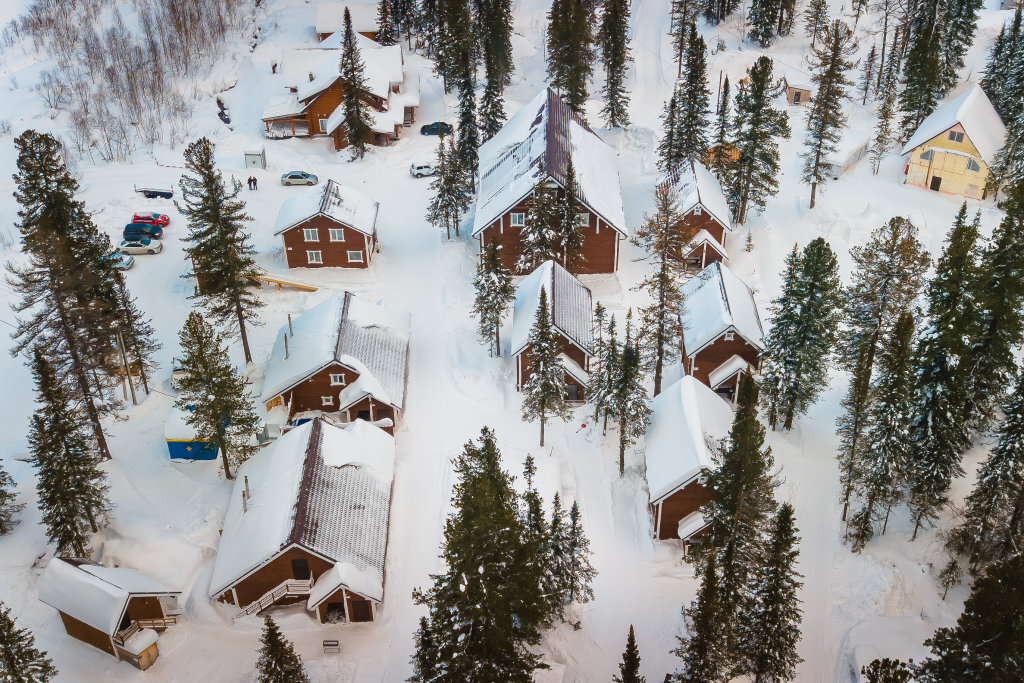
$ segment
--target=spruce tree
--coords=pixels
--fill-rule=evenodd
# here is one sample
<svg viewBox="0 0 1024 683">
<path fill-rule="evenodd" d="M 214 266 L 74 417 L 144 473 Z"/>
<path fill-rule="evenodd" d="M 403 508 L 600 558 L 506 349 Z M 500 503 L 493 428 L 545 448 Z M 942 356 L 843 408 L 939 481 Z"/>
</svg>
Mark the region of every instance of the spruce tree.
<svg viewBox="0 0 1024 683">
<path fill-rule="evenodd" d="M 663 135 L 658 145 L 659 167 L 668 174 L 683 162 L 686 157 L 683 151 L 681 138 L 683 95 L 683 83 L 680 79 L 674 84 L 672 93 L 665 105 L 662 118 Z"/>
<path fill-rule="evenodd" d="M 795 17 L 796 5 L 796 0 L 781 0 L 778 16 L 778 20 L 777 34 L 780 36 L 788 36 L 792 30 Z"/>
<path fill-rule="evenodd" d="M 139 308 L 136 299 L 131 295 L 122 277 L 116 286 L 116 290 L 120 315 L 120 323 L 117 327 L 119 338 L 124 346 L 124 352 L 134 372 L 137 372 L 147 394 L 149 393 L 149 384 L 155 370 L 158 367 L 153 355 L 163 346 L 157 339 L 155 330 Z"/>
<path fill-rule="evenodd" d="M 625 651 L 623 652 L 622 661 L 619 665 L 619 674 L 612 677 L 613 683 L 646 683 L 646 678 L 640 674 L 640 662 L 641 660 L 636 642 L 633 625 L 630 624 Z"/>
<path fill-rule="evenodd" d="M 543 510 L 543 501 L 534 484 L 536 465 L 532 455 L 527 455 L 524 461 L 523 477 L 525 484 L 521 505 L 523 522 L 525 530 L 523 553 L 520 563 L 528 571 L 541 576 L 539 589 L 544 602 L 550 606 L 545 621 L 545 626 L 562 613 L 563 603 L 562 577 L 556 575 L 555 558 L 553 552 L 555 544 L 554 535 Z M 560 516 L 555 531 L 559 535 L 558 544 L 562 541 L 563 532 Z M 555 507 L 560 509 L 560 502 Z"/>
<path fill-rule="evenodd" d="M 548 15 L 547 54 L 547 75 L 552 87 L 559 91 L 567 105 L 580 117 L 585 117 L 584 105 L 588 97 L 587 82 L 592 74 L 595 57 L 594 38 L 591 23 L 592 4 L 585 0 L 554 0 Z"/>
<path fill-rule="evenodd" d="M 806 35 L 812 38 L 811 48 L 814 49 L 817 38 L 828 22 L 828 9 L 826 0 L 811 0 L 804 12 L 805 26 Z"/>
<path fill-rule="evenodd" d="M 243 226 L 253 219 L 245 213 L 245 203 L 239 197 L 242 186 L 240 181 L 232 177 L 230 189 L 214 165 L 214 144 L 204 137 L 190 144 L 184 152 L 186 173 L 181 178 L 182 202 L 175 205 L 187 219 L 189 229 L 185 251 L 191 262 L 193 270 L 184 277 L 196 277 L 199 281 L 198 292 L 191 298 L 198 298 L 212 322 L 227 335 L 237 332 L 240 336 L 246 364 L 253 363 L 247 333 L 247 325 L 259 325 L 258 312 L 264 304 L 252 290 L 255 279 L 259 272 L 255 262 L 255 250 Z"/>
<path fill-rule="evenodd" d="M 861 105 L 866 105 L 867 99 L 871 92 L 875 77 L 876 71 L 879 67 L 877 63 L 878 60 L 876 43 L 872 43 L 871 47 L 868 54 L 865 58 L 860 82 L 858 88 L 860 92 L 862 101 Z"/>
<path fill-rule="evenodd" d="M 939 46 L 940 54 L 939 81 L 938 86 L 941 98 L 951 91 L 959 81 L 958 71 L 963 68 L 965 63 L 964 59 L 968 49 L 973 45 L 978 21 L 978 12 L 983 6 L 983 0 L 944 0 L 941 5 L 945 11 Z"/>
<path fill-rule="evenodd" d="M 588 394 L 594 407 L 594 421 L 602 423 L 602 430 L 606 430 L 608 418 L 615 416 L 614 398 L 616 385 L 615 380 L 619 368 L 621 351 L 616 335 L 616 326 L 614 314 L 609 319 L 605 334 L 601 334 L 603 327 L 604 308 L 599 303 L 594 316 L 596 336 L 601 339 L 600 347 L 595 349 L 594 368 L 590 375 Z"/>
<path fill-rule="evenodd" d="M 478 319 L 478 328 L 481 341 L 491 346 L 491 356 L 501 356 L 500 332 L 502 320 L 515 294 L 515 288 L 509 271 L 503 267 L 500 257 L 501 244 L 497 239 L 493 239 L 485 248 L 477 268 L 477 273 L 473 283 L 476 292 L 473 311 Z"/>
<path fill-rule="evenodd" d="M 488 78 L 481 99 L 479 116 L 480 120 L 479 132 L 481 144 L 491 138 L 501 130 L 507 118 L 504 108 L 502 93 L 500 82 L 493 78 Z"/>
<path fill-rule="evenodd" d="M 557 236 L 555 232 L 559 209 L 557 192 L 545 170 L 542 162 L 538 167 L 534 189 L 527 201 L 528 207 L 524 225 L 520 232 L 522 246 L 519 260 L 517 264 L 517 270 L 522 273 L 530 272 L 543 263 L 549 260 L 560 261 L 560 255 L 557 249 Z"/>
<path fill-rule="evenodd" d="M 563 191 L 557 194 L 555 205 L 555 219 L 552 245 L 560 263 L 569 271 L 575 271 L 583 263 L 583 231 L 579 220 L 583 212 L 579 198 L 580 192 L 571 154 L 567 160 Z"/>
<path fill-rule="evenodd" d="M 387 46 L 394 45 L 398 38 L 398 32 L 396 26 L 396 18 L 394 13 L 392 0 L 378 0 L 376 42 L 382 45 Z"/>
<path fill-rule="evenodd" d="M 590 543 L 584 532 L 578 503 L 574 501 L 570 509 L 568 525 L 566 529 L 566 555 L 564 583 L 566 604 L 576 603 L 586 603 L 594 599 L 594 592 L 591 586 L 592 578 L 597 574 L 590 562 Z"/>
<path fill-rule="evenodd" d="M 682 660 L 673 677 L 674 682 L 703 683 L 724 680 L 728 666 L 728 645 L 723 641 L 722 631 L 726 618 L 726 606 L 722 604 L 716 558 L 713 549 L 704 565 L 700 587 L 694 600 L 689 607 L 683 610 L 688 637 L 679 639 L 679 643 L 673 653 Z"/>
<path fill-rule="evenodd" d="M 654 396 L 661 393 L 664 368 L 680 358 L 681 327 L 679 321 L 684 303 L 679 286 L 685 272 L 683 260 L 691 236 L 685 233 L 681 226 L 682 217 L 679 210 L 677 193 L 668 181 L 655 187 L 655 213 L 645 217 L 633 238 L 633 243 L 646 252 L 645 259 L 653 263 L 654 269 L 633 289 L 646 292 L 652 300 L 650 304 L 640 309 L 640 329 L 638 337 L 644 368 L 653 372 Z"/>
<path fill-rule="evenodd" d="M 15 483 L 12 477 L 3 467 L 0 462 L 0 536 L 6 535 L 20 522 L 16 517 L 24 508 L 25 504 L 16 502 L 17 491 Z"/>
<path fill-rule="evenodd" d="M 452 231 L 459 235 L 461 221 L 471 202 L 471 193 L 467 175 L 459 162 L 453 136 L 448 136 L 447 145 L 443 136 L 438 145 L 436 167 L 436 174 L 429 188 L 434 192 L 428 207 L 427 220 L 436 227 L 445 229 L 447 237 L 450 240 Z"/>
<path fill-rule="evenodd" d="M 568 602 L 565 598 L 568 592 L 567 588 L 568 562 L 568 528 L 560 495 L 557 490 L 553 497 L 550 523 L 548 526 L 547 567 L 541 581 L 542 593 L 545 597 L 548 619 L 545 623 L 549 623 L 555 619 L 563 619 Z"/>
<path fill-rule="evenodd" d="M 908 139 L 935 107 L 945 93 L 941 88 L 941 65 L 938 39 L 942 29 L 941 0 L 921 0 L 913 6 L 913 11 L 908 28 L 910 45 L 907 50 L 903 76 L 904 87 L 899 96 L 899 108 L 903 114 L 900 125 L 902 139 Z"/>
<path fill-rule="evenodd" d="M 748 36 L 751 41 L 765 48 L 770 47 L 777 33 L 782 9 L 780 0 L 751 0 L 750 9 L 747 16 Z"/>
<path fill-rule="evenodd" d="M 414 634 L 414 652 L 411 658 L 414 674 L 407 681 L 436 681 L 438 676 L 437 655 L 437 647 L 430 629 L 430 625 L 426 617 L 420 617 L 417 630 Z"/>
<path fill-rule="evenodd" d="M 1018 6 L 1009 25 L 1003 25 L 990 51 L 983 77 L 980 84 L 997 112 L 1007 121 L 1004 111 L 1005 105 L 1003 96 L 1016 58 L 1024 45 L 1021 44 L 1022 12 Z"/>
<path fill-rule="evenodd" d="M 729 151 L 732 147 L 731 141 L 730 96 L 730 86 L 728 77 L 726 75 L 722 86 L 712 145 L 709 151 L 708 160 L 708 168 L 719 181 L 724 189 L 728 187 L 732 169 L 732 160 L 729 155 Z M 729 198 L 731 207 L 733 201 Z"/>
<path fill-rule="evenodd" d="M 669 33 L 671 40 L 673 52 L 677 65 L 677 80 L 681 78 L 684 59 L 687 51 L 687 46 L 690 35 L 690 26 L 695 20 L 702 0 L 672 0 L 670 7 L 669 26 Z"/>
<path fill-rule="evenodd" d="M 194 310 L 189 315 L 179 334 L 184 374 L 179 386 L 180 397 L 175 403 L 176 408 L 186 412 L 186 421 L 194 430 L 198 441 L 207 443 L 216 452 L 220 452 L 226 477 L 233 480 L 232 465 L 237 465 L 249 458 L 255 450 L 253 443 L 259 420 L 248 392 L 245 378 L 236 374 L 221 336 Z"/>
<path fill-rule="evenodd" d="M 649 423 L 651 410 L 643 383 L 642 362 L 638 342 L 634 340 L 632 330 L 632 309 L 627 312 L 625 335 L 612 383 L 611 408 L 619 430 L 619 472 L 621 477 L 625 472 L 625 450 L 643 436 Z"/>
<path fill-rule="evenodd" d="M 482 118 L 489 104 L 487 97 L 492 96 L 499 101 L 504 88 L 511 82 L 511 76 L 514 70 L 514 65 L 510 35 L 513 27 L 512 0 L 478 0 L 476 4 L 478 15 L 477 27 L 480 33 L 480 43 L 485 69 L 485 76 L 491 90 L 485 94 L 482 104 Z M 485 133 L 485 139 L 491 136 Z"/>
<path fill-rule="evenodd" d="M 45 683 L 57 676 L 58 672 L 46 652 L 35 648 L 35 638 L 27 628 L 18 628 L 8 609 L 0 601 L 0 681 L 7 683 Z"/>
<path fill-rule="evenodd" d="M 368 141 L 372 134 L 372 120 L 368 105 L 361 98 L 366 91 L 365 76 L 365 68 L 352 24 L 351 15 L 346 5 L 343 16 L 343 32 L 342 47 L 339 71 L 341 83 L 343 89 L 341 105 L 344 113 L 344 131 L 346 140 L 351 152 L 351 159 L 364 158 Z"/>
<path fill-rule="evenodd" d="M 308 683 L 309 679 L 304 670 L 300 656 L 295 651 L 292 643 L 284 636 L 271 616 L 265 615 L 258 660 L 256 664 L 257 679 L 258 683 Z"/>
<path fill-rule="evenodd" d="M 459 86 L 459 121 L 455 156 L 464 176 L 468 181 L 470 194 L 475 191 L 475 176 L 478 166 L 478 149 L 480 145 L 480 141 L 476 115 L 476 98 L 472 80 L 466 79 Z"/>
<path fill-rule="evenodd" d="M 796 564 L 799 553 L 793 506 L 784 502 L 772 521 L 770 533 L 756 577 L 752 579 L 749 589 L 751 604 L 744 614 L 740 626 L 739 646 L 741 663 L 737 671 L 747 675 L 755 681 L 790 681 L 796 678 L 796 667 L 802 660 L 796 651 L 801 635 L 799 626 L 802 619 L 802 611 L 797 594 L 802 585 Z"/>
<path fill-rule="evenodd" d="M 848 95 L 848 87 L 853 85 L 845 73 L 855 65 L 852 57 L 857 47 L 852 30 L 843 22 L 837 19 L 823 28 L 821 32 L 822 44 L 813 49 L 811 58 L 812 80 L 816 87 L 816 93 L 808 112 L 802 180 L 811 186 L 810 208 L 815 208 L 817 187 L 832 178 L 831 166 L 847 117 L 843 110 L 843 104 Z"/>
<path fill-rule="evenodd" d="M 679 149 L 683 159 L 691 160 L 702 160 L 708 152 L 708 139 L 706 125 L 709 115 L 710 91 L 707 84 L 706 65 L 706 46 L 703 38 L 698 33 L 695 25 L 691 23 L 686 58 L 686 74 L 679 93 L 678 134 Z"/>
<path fill-rule="evenodd" d="M 629 101 L 629 93 L 625 86 L 626 70 L 631 59 L 630 54 L 628 33 L 630 13 L 630 0 L 605 0 L 602 5 L 601 18 L 601 25 L 598 35 L 601 51 L 602 62 L 605 70 L 605 81 L 602 91 L 604 106 L 602 113 L 610 128 L 622 128 L 629 125 L 628 107 Z"/>
<path fill-rule="evenodd" d="M 834 349 L 841 313 L 841 288 L 836 257 L 826 241 L 819 237 L 810 242 L 798 258 L 796 248 L 787 259 L 787 271 L 781 295 L 773 301 L 773 325 L 765 341 L 766 349 L 761 358 L 761 385 L 764 392 L 769 422 L 774 430 L 780 419 L 784 430 L 791 430 L 795 416 L 804 413 L 817 398 L 825 383 L 829 362 Z"/>
<path fill-rule="evenodd" d="M 540 420 L 540 446 L 544 445 L 545 424 L 552 418 L 568 419 L 570 412 L 564 368 L 558 358 L 560 351 L 557 335 L 551 319 L 551 311 L 545 287 L 541 286 L 538 303 L 533 325 L 528 337 L 529 359 L 528 376 L 522 387 L 523 396 L 522 415 L 523 420 L 529 422 Z"/>
<path fill-rule="evenodd" d="M 902 661 L 888 658 L 874 659 L 870 664 L 861 667 L 861 673 L 865 678 L 866 683 L 910 683 L 913 674 Z"/>
<path fill-rule="evenodd" d="M 741 224 L 745 222 L 749 209 L 763 210 L 769 196 L 774 196 L 778 189 L 779 156 L 778 137 L 789 138 L 790 132 L 787 113 L 775 110 L 771 105 L 776 93 L 776 87 L 772 80 L 772 60 L 762 55 L 748 72 L 750 83 L 741 85 L 737 96 L 734 129 L 734 144 L 739 153 L 729 185 L 734 220 Z"/>
<path fill-rule="evenodd" d="M 892 78 L 886 78 L 884 88 L 880 91 L 881 105 L 878 112 L 878 121 L 875 128 L 872 146 L 870 151 L 872 172 L 877 176 L 881 161 L 891 147 L 894 140 L 893 119 L 895 114 L 896 102 L 895 85 Z"/>
<path fill-rule="evenodd" d="M 456 683 L 467 681 L 508 681 L 512 683 L 529 683 L 541 659 L 529 649 L 540 641 L 540 628 L 548 614 L 548 607 L 539 589 L 541 575 L 518 565 L 518 560 L 530 551 L 525 547 L 526 529 L 518 508 L 518 497 L 512 486 L 512 477 L 502 470 L 494 433 L 485 427 L 476 443 L 468 442 L 454 464 L 459 480 L 454 489 L 451 512 L 446 522 L 442 548 L 443 572 L 431 575 L 431 587 L 413 592 L 415 602 L 428 607 L 429 663 L 431 671 L 418 670 L 411 680 Z M 416 641 L 421 647 L 424 640 L 422 631 Z"/>
</svg>

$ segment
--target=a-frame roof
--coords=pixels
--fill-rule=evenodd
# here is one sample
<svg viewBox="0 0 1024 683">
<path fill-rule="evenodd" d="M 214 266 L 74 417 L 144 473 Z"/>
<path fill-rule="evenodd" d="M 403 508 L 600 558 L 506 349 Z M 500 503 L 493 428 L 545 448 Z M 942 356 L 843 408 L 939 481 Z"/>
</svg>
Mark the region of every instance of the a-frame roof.
<svg viewBox="0 0 1024 683">
<path fill-rule="evenodd" d="M 521 352 L 527 345 L 538 307 L 541 288 L 545 290 L 551 315 L 552 325 L 564 336 L 588 355 L 592 355 L 592 344 L 593 324 L 591 291 L 577 278 L 556 262 L 547 260 L 522 280 L 516 288 L 513 316 L 513 330 L 511 340 L 513 357 Z"/>
<path fill-rule="evenodd" d="M 763 332 L 756 304 L 748 286 L 725 265 L 715 261 L 683 284 L 681 288 L 684 298 L 684 309 L 681 313 L 684 329 L 683 334 L 686 353 L 691 356 L 697 353 L 730 329 L 734 330 L 748 343 L 759 351 L 764 349 Z"/>
<path fill-rule="evenodd" d="M 687 214 L 699 205 L 704 210 L 727 231 L 732 231 L 731 214 L 726 197 L 719 181 L 701 162 L 693 160 L 682 163 L 669 173 L 665 181 L 676 193 L 680 213 Z"/>
<path fill-rule="evenodd" d="M 974 85 L 942 104 L 924 120 L 905 145 L 901 154 L 906 154 L 915 148 L 944 133 L 959 123 L 985 163 L 992 164 L 996 154 L 1003 145 L 1006 137 L 1006 129 L 998 114 L 980 86 Z"/>
</svg>

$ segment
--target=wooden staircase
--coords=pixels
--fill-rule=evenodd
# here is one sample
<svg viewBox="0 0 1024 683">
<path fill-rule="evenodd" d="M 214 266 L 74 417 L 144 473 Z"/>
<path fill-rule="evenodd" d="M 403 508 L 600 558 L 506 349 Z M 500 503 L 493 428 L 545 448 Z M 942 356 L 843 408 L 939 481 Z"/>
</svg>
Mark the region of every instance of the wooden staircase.
<svg viewBox="0 0 1024 683">
<path fill-rule="evenodd" d="M 302 580 L 290 579 L 283 582 L 240 610 L 233 618 L 236 619 L 258 613 L 286 597 L 309 595 L 313 585 L 312 579 Z"/>
</svg>

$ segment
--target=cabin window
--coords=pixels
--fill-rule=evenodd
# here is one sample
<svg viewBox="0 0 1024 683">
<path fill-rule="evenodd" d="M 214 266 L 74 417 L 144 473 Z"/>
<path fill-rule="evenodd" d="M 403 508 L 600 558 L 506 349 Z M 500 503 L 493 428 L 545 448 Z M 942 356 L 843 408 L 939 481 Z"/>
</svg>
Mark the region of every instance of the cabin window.
<svg viewBox="0 0 1024 683">
<path fill-rule="evenodd" d="M 322 251 L 307 251 L 307 262 L 310 264 L 322 264 Z"/>
<path fill-rule="evenodd" d="M 322 118 L 318 120 L 319 128 L 320 133 L 327 133 L 327 119 Z"/>
<path fill-rule="evenodd" d="M 334 401 L 333 396 L 322 396 L 322 405 L 327 406 L 333 406 Z"/>
<path fill-rule="evenodd" d="M 694 208 L 693 214 L 696 215 L 702 215 L 702 211 L 701 207 L 698 206 Z"/>
<path fill-rule="evenodd" d="M 331 242 L 345 242 L 344 232 L 344 228 L 330 228 L 329 231 L 329 238 Z"/>
<path fill-rule="evenodd" d="M 964 132 L 953 131 L 949 131 L 949 140 L 956 142 L 963 142 L 964 136 Z"/>
<path fill-rule="evenodd" d="M 931 160 L 933 156 L 933 150 L 928 150 L 920 154 L 920 159 L 926 161 Z"/>
<path fill-rule="evenodd" d="M 589 213 L 582 212 L 576 215 L 576 223 L 578 227 L 587 227 L 589 224 Z"/>
<path fill-rule="evenodd" d="M 725 333 L 724 338 L 726 341 L 730 341 L 734 340 L 734 332 L 730 331 Z"/>
<path fill-rule="evenodd" d="M 331 373 L 330 376 L 330 384 L 336 386 L 340 386 L 345 385 L 345 379 L 343 374 L 337 373 Z"/>
<path fill-rule="evenodd" d="M 347 254 L 348 261 L 354 263 L 360 263 L 364 261 L 362 251 L 348 251 Z"/>
<path fill-rule="evenodd" d="M 520 212 L 510 213 L 510 225 L 513 227 L 525 227 L 525 213 Z"/>
<path fill-rule="evenodd" d="M 967 170 L 974 172 L 980 172 L 980 165 L 973 159 L 968 159 L 967 166 Z"/>
<path fill-rule="evenodd" d="M 303 228 L 304 241 L 309 242 L 318 242 L 318 229 L 314 228 Z"/>
</svg>

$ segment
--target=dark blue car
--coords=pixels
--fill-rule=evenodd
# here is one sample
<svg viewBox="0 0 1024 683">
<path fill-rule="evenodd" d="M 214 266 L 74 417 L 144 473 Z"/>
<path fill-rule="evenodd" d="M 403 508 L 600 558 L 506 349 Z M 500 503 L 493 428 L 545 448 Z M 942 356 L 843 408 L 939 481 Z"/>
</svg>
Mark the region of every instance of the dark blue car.
<svg viewBox="0 0 1024 683">
<path fill-rule="evenodd" d="M 435 122 L 421 126 L 421 135 L 448 135 L 452 133 L 452 126 L 444 122 Z"/>
<path fill-rule="evenodd" d="M 123 230 L 123 239 L 130 240 L 142 238 L 153 238 L 158 239 L 162 238 L 163 230 L 161 226 L 142 223 L 128 223 Z"/>
</svg>

